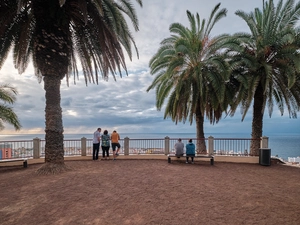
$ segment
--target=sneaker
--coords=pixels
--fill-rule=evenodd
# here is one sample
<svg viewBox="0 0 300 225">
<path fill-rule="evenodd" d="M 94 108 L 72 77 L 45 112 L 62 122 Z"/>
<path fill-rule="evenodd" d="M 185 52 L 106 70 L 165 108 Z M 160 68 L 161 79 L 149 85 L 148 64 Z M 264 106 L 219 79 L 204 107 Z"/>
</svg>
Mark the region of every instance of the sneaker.
<svg viewBox="0 0 300 225">
<path fill-rule="evenodd" d="M 116 153 L 116 156 L 119 156 L 119 153 Z"/>
<path fill-rule="evenodd" d="M 191 163 L 194 164 L 194 162 Z"/>
<path fill-rule="evenodd" d="M 187 164 L 188 164 L 187 160 L 186 163 Z"/>
</svg>

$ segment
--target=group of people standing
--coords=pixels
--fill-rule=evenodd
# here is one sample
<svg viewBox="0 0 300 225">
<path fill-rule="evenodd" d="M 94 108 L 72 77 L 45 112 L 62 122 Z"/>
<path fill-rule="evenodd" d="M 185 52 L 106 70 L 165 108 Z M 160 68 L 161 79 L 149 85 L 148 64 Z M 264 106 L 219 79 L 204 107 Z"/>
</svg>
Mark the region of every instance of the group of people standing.
<svg viewBox="0 0 300 225">
<path fill-rule="evenodd" d="M 101 143 L 102 155 L 102 159 L 107 160 L 109 157 L 110 141 L 111 143 L 111 144 L 113 152 L 113 160 L 117 159 L 116 158 L 119 154 L 120 147 L 121 147 L 119 143 L 120 137 L 116 130 L 115 129 L 111 135 L 109 135 L 107 130 L 104 130 L 103 134 L 101 136 L 101 128 L 99 128 L 94 132 L 93 139 L 93 160 L 98 160 L 99 151 L 100 147 L 100 143 Z"/>
<path fill-rule="evenodd" d="M 185 147 L 186 147 L 186 163 L 189 163 L 189 157 L 191 157 L 191 161 L 192 165 L 194 163 L 195 151 L 195 146 L 191 139 L 189 139 L 189 140 Z M 176 142 L 174 147 L 175 149 L 175 155 L 178 157 L 180 157 L 184 155 L 184 144 L 183 144 L 181 139 L 179 137 L 177 144 Z"/>
<path fill-rule="evenodd" d="M 108 160 L 109 156 L 110 143 L 113 151 L 113 160 L 116 160 L 116 158 L 119 154 L 120 147 L 121 147 L 119 143 L 120 137 L 116 130 L 115 129 L 111 135 L 109 135 L 107 130 L 104 130 L 103 134 L 101 136 L 101 128 L 96 128 L 98 129 L 94 132 L 93 139 L 93 160 L 98 160 L 99 151 L 100 147 L 100 143 L 101 143 L 102 155 L 102 159 L 106 160 L 107 158 Z M 191 159 L 191 163 L 194 163 L 195 151 L 195 146 L 191 139 L 190 138 L 188 142 L 185 147 L 180 138 L 179 138 L 177 143 L 175 143 L 175 155 L 178 157 L 182 157 L 184 154 L 184 146 L 186 149 L 186 163 L 189 163 L 189 156 Z"/>
</svg>

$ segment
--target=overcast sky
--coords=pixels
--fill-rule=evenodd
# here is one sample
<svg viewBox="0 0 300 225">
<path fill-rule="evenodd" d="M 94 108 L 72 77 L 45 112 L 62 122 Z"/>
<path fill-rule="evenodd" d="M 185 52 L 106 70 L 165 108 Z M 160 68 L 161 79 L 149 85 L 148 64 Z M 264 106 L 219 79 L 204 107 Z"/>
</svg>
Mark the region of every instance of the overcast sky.
<svg viewBox="0 0 300 225">
<path fill-rule="evenodd" d="M 220 1 L 212 0 L 143 0 L 143 8 L 136 7 L 139 19 L 140 31 L 133 33 L 140 55 L 139 59 L 134 55 L 132 62 L 127 60 L 129 76 L 117 77 L 116 83 L 111 77 L 108 81 L 100 80 L 99 85 L 89 83 L 87 87 L 82 76 L 77 80 L 75 85 L 71 82 L 69 88 L 64 78 L 61 87 L 61 104 L 63 112 L 64 134 L 79 133 L 93 133 L 98 126 L 111 132 L 114 128 L 122 133 L 178 133 L 182 132 L 195 133 L 195 122 L 191 125 L 179 123 L 175 125 L 170 119 L 163 120 L 164 110 L 158 112 L 155 106 L 155 91 L 145 92 L 154 78 L 149 72 L 148 62 L 158 49 L 161 41 L 170 35 L 169 30 L 170 23 L 178 22 L 189 27 L 186 13 L 187 9 L 194 14 L 198 12 L 201 18 L 208 18 L 213 7 Z M 44 133 L 45 121 L 44 115 L 45 103 L 43 84 L 38 82 L 34 75 L 32 65 L 29 66 L 25 73 L 20 75 L 13 65 L 12 57 L 10 55 L 0 71 L 1 83 L 8 83 L 17 88 L 19 93 L 14 108 L 19 117 L 23 127 L 21 131 L 15 132 L 11 126 L 6 125 L 6 129 L 0 132 L 0 134 Z M 241 31 L 249 32 L 244 21 L 234 14 L 238 9 L 248 12 L 253 11 L 255 7 L 262 7 L 262 0 L 223 0 L 220 7 L 228 10 L 227 17 L 223 18 L 213 29 L 212 34 L 233 33 Z M 205 133 L 212 133 L 235 132 L 251 134 L 252 108 L 242 123 L 240 112 L 236 112 L 234 116 L 221 119 L 218 124 L 212 125 L 205 121 Z M 300 133 L 300 119 L 290 119 L 287 110 L 283 117 L 275 107 L 271 119 L 265 112 L 263 132 L 266 136 L 271 132 L 295 132 Z"/>
</svg>

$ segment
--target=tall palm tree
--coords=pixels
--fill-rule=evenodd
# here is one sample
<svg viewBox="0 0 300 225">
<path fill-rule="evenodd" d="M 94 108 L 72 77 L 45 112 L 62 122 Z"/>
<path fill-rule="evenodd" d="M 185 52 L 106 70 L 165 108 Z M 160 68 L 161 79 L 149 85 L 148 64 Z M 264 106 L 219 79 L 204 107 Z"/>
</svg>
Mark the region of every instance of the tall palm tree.
<svg viewBox="0 0 300 225">
<path fill-rule="evenodd" d="M 246 22 L 250 30 L 250 33 L 240 33 L 234 34 L 233 38 L 239 46 L 229 50 L 231 57 L 231 61 L 234 75 L 240 84 L 239 91 L 236 92 L 237 102 L 241 102 L 242 114 L 242 120 L 252 104 L 253 106 L 252 133 L 252 139 L 250 153 L 252 155 L 258 155 L 258 151 L 260 147 L 260 138 L 263 134 L 263 117 L 266 106 L 270 117 L 271 117 L 275 103 L 278 107 L 282 116 L 286 107 L 291 118 L 296 118 L 300 107 L 300 79 L 299 75 L 300 69 L 299 40 L 300 34 L 296 24 L 299 20 L 300 12 L 300 3 L 294 4 L 294 0 L 287 0 L 284 5 L 282 0 L 275 6 L 272 0 L 265 2 L 262 10 L 256 8 L 254 12 L 248 13 L 241 11 L 235 13 Z M 236 107 L 231 109 L 235 111 Z"/>
<path fill-rule="evenodd" d="M 16 100 L 17 90 L 13 87 L 7 84 L 2 84 L 4 85 L 0 85 L 0 102 L 1 100 L 0 107 L 0 130 L 2 130 L 5 128 L 4 123 L 8 123 L 12 125 L 15 129 L 15 130 L 19 130 L 21 127 L 18 117 L 10 106 L 6 105 L 15 103 Z"/>
<path fill-rule="evenodd" d="M 127 72 L 122 48 L 132 57 L 132 44 L 137 51 L 133 37 L 127 24 L 126 17 L 132 22 L 134 29 L 138 31 L 138 19 L 134 8 L 130 0 L 15 0 L 0 0 L 0 67 L 12 47 L 15 67 L 22 73 L 26 69 L 30 59 L 32 59 L 36 75 L 43 78 L 46 99 L 45 116 L 46 123 L 45 132 L 45 163 L 38 173 L 54 173 L 66 170 L 64 162 L 63 133 L 60 87 L 61 81 L 66 76 L 67 82 L 72 71 L 75 78 L 78 73 L 77 62 L 80 61 L 86 82 L 98 82 L 99 73 L 106 80 L 111 73 L 114 77 L 117 72 L 121 75 L 123 71 Z M 136 0 L 138 4 L 142 7 L 142 0 Z"/>
<path fill-rule="evenodd" d="M 191 28 L 184 27 L 181 23 L 174 23 L 170 25 L 171 36 L 165 39 L 161 42 L 161 46 L 149 62 L 151 74 L 158 74 L 146 91 L 156 88 L 156 105 L 159 111 L 163 107 L 164 101 L 168 98 L 165 110 L 164 118 L 171 117 L 174 122 L 189 120 L 191 125 L 194 119 L 196 122 L 197 144 L 197 151 L 204 154 L 206 150 L 204 131 L 204 122 L 205 116 L 209 119 L 211 123 L 218 122 L 226 108 L 226 95 L 225 82 L 227 78 L 227 64 L 219 51 L 223 42 L 224 36 L 220 36 L 213 38 L 210 37 L 211 30 L 218 21 L 226 16 L 227 10 L 223 9 L 219 10 L 220 4 L 217 4 L 212 11 L 208 21 L 204 19 L 201 22 L 198 12 L 195 16 L 188 11 L 187 14 Z"/>
</svg>

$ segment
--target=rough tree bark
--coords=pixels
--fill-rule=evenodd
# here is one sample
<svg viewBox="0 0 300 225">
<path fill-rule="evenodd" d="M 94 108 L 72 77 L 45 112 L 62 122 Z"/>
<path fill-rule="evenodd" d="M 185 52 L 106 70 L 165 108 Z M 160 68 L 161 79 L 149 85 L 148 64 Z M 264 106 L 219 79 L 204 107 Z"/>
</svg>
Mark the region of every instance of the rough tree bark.
<svg viewBox="0 0 300 225">
<path fill-rule="evenodd" d="M 45 120 L 46 118 L 45 127 L 45 142 L 46 140 L 45 149 L 45 164 L 36 171 L 40 174 L 53 174 L 62 172 L 69 169 L 65 166 L 64 161 L 64 147 L 63 143 L 64 138 L 63 131 L 62 114 L 62 110 L 60 105 L 61 99 L 60 94 L 60 90 L 61 78 L 58 76 L 44 76 L 44 85 L 46 101 L 45 112 Z"/>
<path fill-rule="evenodd" d="M 196 113 L 195 118 L 196 116 L 196 130 L 197 142 L 196 149 L 197 153 L 202 154 L 206 154 L 207 152 L 205 140 L 204 131 L 204 118 L 201 112 L 200 107 L 197 107 Z"/>
<path fill-rule="evenodd" d="M 254 97 L 253 111 L 252 130 L 252 137 L 250 149 L 250 155 L 253 156 L 258 156 L 259 154 L 260 143 L 260 139 L 262 136 L 263 122 L 263 118 L 264 110 L 263 112 L 264 100 L 263 87 L 259 84 L 255 92 Z"/>
</svg>

